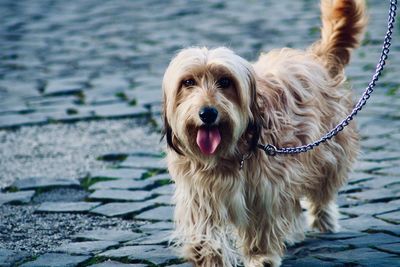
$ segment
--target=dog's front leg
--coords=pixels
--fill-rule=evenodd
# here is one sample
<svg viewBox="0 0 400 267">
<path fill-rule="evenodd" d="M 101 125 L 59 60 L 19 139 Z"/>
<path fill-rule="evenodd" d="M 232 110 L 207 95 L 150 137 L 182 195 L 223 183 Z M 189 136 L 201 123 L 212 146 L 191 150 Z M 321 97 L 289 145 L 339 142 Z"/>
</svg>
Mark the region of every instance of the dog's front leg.
<svg viewBox="0 0 400 267">
<path fill-rule="evenodd" d="M 191 227 L 189 231 L 195 229 L 200 225 L 204 226 L 201 232 L 192 232 L 189 239 L 183 245 L 184 256 L 189 260 L 197 267 L 231 267 L 236 266 L 235 259 L 235 254 L 230 246 L 229 238 L 226 231 L 214 224 L 203 223 L 199 221 Z"/>
<path fill-rule="evenodd" d="M 242 240 L 242 250 L 244 258 L 244 263 L 245 267 L 265 267 L 263 266 L 277 267 L 281 265 L 281 256 L 283 252 L 284 244 L 284 240 L 273 235 L 272 233 L 275 233 L 279 230 L 271 228 L 275 226 L 268 225 L 261 219 L 258 226 L 255 222 L 252 224 L 248 225 L 244 231 L 240 231 L 240 236 Z"/>
<path fill-rule="evenodd" d="M 279 267 L 281 264 L 281 257 L 277 254 L 273 255 L 269 255 L 265 256 L 266 255 L 261 256 L 259 255 L 253 256 L 247 259 L 245 263 L 245 267 L 262 267 L 266 266 L 275 267 Z"/>
<path fill-rule="evenodd" d="M 193 245 L 187 246 L 185 250 L 189 252 L 187 255 L 188 255 L 190 261 L 197 267 L 218 267 L 225 266 L 223 262 L 222 258 L 220 254 L 221 253 L 220 251 L 216 251 L 211 247 L 204 243 L 203 244 L 199 244 L 194 246 Z"/>
<path fill-rule="evenodd" d="M 278 252 L 274 251 L 271 251 L 262 253 L 256 252 L 255 248 L 251 249 L 249 249 L 245 255 L 245 267 L 262 267 L 266 266 L 275 267 L 279 267 L 281 264 L 281 257 Z"/>
<path fill-rule="evenodd" d="M 233 254 L 231 256 L 232 250 L 229 246 L 225 233 L 219 232 L 215 232 L 215 225 L 208 227 L 206 225 L 202 225 L 205 227 L 203 233 L 201 234 L 194 232 L 191 236 L 191 240 L 187 240 L 186 243 L 182 244 L 184 257 L 185 257 L 190 261 L 197 267 L 231 267 L 235 266 L 231 261 Z"/>
<path fill-rule="evenodd" d="M 181 249 L 181 255 L 186 259 L 192 262 L 197 267 L 231 267 L 236 266 L 234 259 L 235 258 L 233 250 L 230 246 L 229 235 L 226 229 L 225 221 L 219 219 L 220 215 L 216 216 L 217 212 L 209 213 L 195 205 L 189 207 L 184 205 L 185 201 L 179 201 L 176 203 L 175 214 L 175 218 L 176 230 L 174 236 L 176 243 Z"/>
</svg>

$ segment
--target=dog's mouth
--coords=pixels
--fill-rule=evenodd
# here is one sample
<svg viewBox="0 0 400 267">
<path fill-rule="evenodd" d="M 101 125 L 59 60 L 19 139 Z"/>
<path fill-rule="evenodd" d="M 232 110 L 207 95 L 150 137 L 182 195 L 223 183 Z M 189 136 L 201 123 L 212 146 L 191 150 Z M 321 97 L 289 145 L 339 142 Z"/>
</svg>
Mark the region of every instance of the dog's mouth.
<svg viewBox="0 0 400 267">
<path fill-rule="evenodd" d="M 199 127 L 197 134 L 196 142 L 202 153 L 206 155 L 211 155 L 215 153 L 221 141 L 221 136 L 219 128 L 216 126 L 204 126 L 204 125 Z"/>
</svg>

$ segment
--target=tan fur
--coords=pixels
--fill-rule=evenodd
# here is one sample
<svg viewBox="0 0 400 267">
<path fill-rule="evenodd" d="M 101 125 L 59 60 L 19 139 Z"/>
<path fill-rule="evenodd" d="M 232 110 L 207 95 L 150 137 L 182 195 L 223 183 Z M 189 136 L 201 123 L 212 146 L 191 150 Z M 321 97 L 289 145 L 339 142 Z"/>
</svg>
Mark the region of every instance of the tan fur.
<svg viewBox="0 0 400 267">
<path fill-rule="evenodd" d="M 327 68 L 334 77 L 344 66 L 349 63 L 350 59 L 351 49 L 358 47 L 363 30 L 367 22 L 365 0 L 325 0 L 321 2 L 322 21 L 321 36 L 321 40 L 312 47 L 313 52 L 324 59 Z"/>
<path fill-rule="evenodd" d="M 323 232 L 338 231 L 335 198 L 338 190 L 345 182 L 358 151 L 358 136 L 354 124 L 350 124 L 344 131 L 327 143 L 310 152 L 294 156 L 283 156 L 269 157 L 262 151 L 254 148 L 254 140 L 282 147 L 302 145 L 316 140 L 343 119 L 352 107 L 350 93 L 344 86 L 343 66 L 349 62 L 349 51 L 357 45 L 366 20 L 364 1 L 340 0 L 322 0 L 323 38 L 306 51 L 302 51 L 285 48 L 264 54 L 253 65 L 226 48 L 209 49 L 205 48 L 189 48 L 182 51 L 172 60 L 165 74 L 163 83 L 165 132 L 169 146 L 167 153 L 168 168 L 176 184 L 175 201 L 175 216 L 176 230 L 174 239 L 183 256 L 198 266 L 210 267 L 235 266 L 242 261 L 246 267 L 261 267 L 265 262 L 278 267 L 285 249 L 285 241 L 291 243 L 304 239 L 302 211 L 299 200 L 305 196 L 310 204 L 311 226 Z M 204 156 L 196 145 L 196 131 L 202 124 L 197 112 L 205 105 L 215 107 L 219 113 L 217 120 L 222 139 L 215 155 Z M 218 88 L 217 82 L 223 75 L 233 79 L 233 85 L 225 89 Z M 190 78 L 196 80 L 196 85 L 190 88 L 183 86 L 182 81 Z M 243 155 L 250 155 L 241 171 L 238 165 Z M 358 14 L 351 19 L 346 18 L 347 14 Z"/>
</svg>

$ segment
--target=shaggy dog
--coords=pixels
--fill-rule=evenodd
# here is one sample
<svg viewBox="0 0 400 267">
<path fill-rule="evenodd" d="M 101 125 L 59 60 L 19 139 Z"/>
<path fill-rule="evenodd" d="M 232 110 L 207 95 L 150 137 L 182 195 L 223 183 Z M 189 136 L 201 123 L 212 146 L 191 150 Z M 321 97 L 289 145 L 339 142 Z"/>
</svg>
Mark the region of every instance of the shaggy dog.
<svg viewBox="0 0 400 267">
<path fill-rule="evenodd" d="M 258 143 L 287 147 L 307 144 L 321 137 L 343 119 L 352 109 L 350 91 L 344 88 L 344 67 L 349 62 L 351 50 L 359 45 L 360 38 L 366 24 L 365 2 L 361 0 L 321 0 L 322 18 L 321 39 L 304 51 L 286 48 L 275 50 L 262 55 L 253 65 L 227 48 L 208 49 L 204 48 L 190 48 L 182 50 L 171 62 L 166 71 L 163 81 L 165 134 L 168 144 L 167 155 L 168 169 L 176 184 L 175 201 L 175 240 L 184 257 L 198 266 L 210 267 L 235 266 L 242 263 L 247 267 L 260 267 L 267 263 L 273 266 L 280 266 L 286 243 L 301 241 L 304 237 L 302 210 L 300 200 L 305 197 L 309 201 L 310 226 L 322 232 L 334 232 L 338 230 L 337 207 L 334 200 L 339 189 L 345 182 L 358 151 L 358 136 L 354 124 L 350 124 L 344 131 L 327 143 L 309 152 L 291 156 L 279 155 L 272 157 L 256 147 Z"/>
</svg>

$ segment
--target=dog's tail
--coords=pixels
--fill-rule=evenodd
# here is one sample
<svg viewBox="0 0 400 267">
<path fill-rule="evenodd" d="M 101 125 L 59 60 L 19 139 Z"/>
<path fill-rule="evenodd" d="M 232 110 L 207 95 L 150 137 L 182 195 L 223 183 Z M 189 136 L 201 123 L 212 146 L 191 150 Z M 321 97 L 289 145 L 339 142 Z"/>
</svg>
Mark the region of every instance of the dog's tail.
<svg viewBox="0 0 400 267">
<path fill-rule="evenodd" d="M 324 63 L 328 69 L 333 78 L 343 71 L 344 67 L 349 63 L 351 50 L 359 46 L 361 38 L 367 23 L 366 6 L 365 0 L 321 0 L 321 16 L 322 22 L 321 35 L 321 39 L 311 46 L 311 51 L 319 57 Z"/>
</svg>

